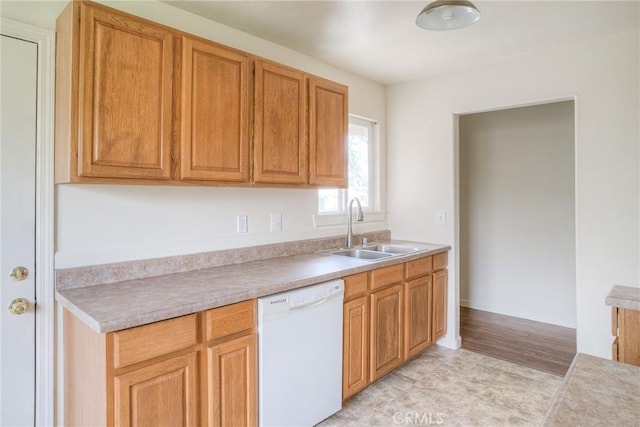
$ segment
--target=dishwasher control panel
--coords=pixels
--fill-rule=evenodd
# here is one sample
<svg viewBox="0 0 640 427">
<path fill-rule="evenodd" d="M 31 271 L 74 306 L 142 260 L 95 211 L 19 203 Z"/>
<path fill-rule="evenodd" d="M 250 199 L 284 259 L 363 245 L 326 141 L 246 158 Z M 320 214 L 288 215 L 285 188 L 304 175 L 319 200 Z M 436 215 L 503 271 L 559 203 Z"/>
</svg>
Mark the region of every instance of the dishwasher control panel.
<svg viewBox="0 0 640 427">
<path fill-rule="evenodd" d="M 331 281 L 264 297 L 258 299 L 258 305 L 259 315 L 264 316 L 265 320 L 281 317 L 287 314 L 290 310 L 302 308 L 316 304 L 320 304 L 327 300 L 331 300 L 338 297 L 342 298 L 344 293 L 344 281 L 340 279 L 336 279 Z"/>
</svg>

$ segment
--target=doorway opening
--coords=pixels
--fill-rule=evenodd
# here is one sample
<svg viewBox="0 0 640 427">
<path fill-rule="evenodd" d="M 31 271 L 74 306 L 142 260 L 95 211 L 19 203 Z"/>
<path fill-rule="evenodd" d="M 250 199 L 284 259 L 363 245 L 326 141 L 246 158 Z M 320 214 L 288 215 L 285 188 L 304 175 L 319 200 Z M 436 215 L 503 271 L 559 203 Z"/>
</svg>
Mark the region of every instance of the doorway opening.
<svg viewBox="0 0 640 427">
<path fill-rule="evenodd" d="M 576 351 L 575 182 L 575 134 L 574 101 L 563 101 L 545 104 L 463 115 L 459 115 L 460 301 L 462 347 L 553 373 L 564 375 Z"/>
</svg>

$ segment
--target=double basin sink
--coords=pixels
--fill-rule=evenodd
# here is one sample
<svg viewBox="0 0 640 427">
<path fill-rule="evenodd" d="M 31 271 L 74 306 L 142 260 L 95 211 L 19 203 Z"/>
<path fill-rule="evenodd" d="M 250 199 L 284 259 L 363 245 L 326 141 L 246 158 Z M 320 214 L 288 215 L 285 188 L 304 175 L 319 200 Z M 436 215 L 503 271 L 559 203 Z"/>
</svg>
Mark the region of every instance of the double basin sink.
<svg viewBox="0 0 640 427">
<path fill-rule="evenodd" d="M 420 248 L 395 244 L 374 244 L 357 248 L 351 248 L 336 250 L 329 253 L 333 255 L 343 256 L 367 260 L 376 260 L 410 253 L 415 252 L 420 250 Z"/>
</svg>

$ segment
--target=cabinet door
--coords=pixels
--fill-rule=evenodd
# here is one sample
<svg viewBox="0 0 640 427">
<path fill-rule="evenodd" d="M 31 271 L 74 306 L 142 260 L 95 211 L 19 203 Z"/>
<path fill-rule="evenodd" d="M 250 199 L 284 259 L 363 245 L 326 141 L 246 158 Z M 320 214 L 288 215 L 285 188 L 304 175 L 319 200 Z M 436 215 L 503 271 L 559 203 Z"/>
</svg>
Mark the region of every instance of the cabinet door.
<svg viewBox="0 0 640 427">
<path fill-rule="evenodd" d="M 418 354 L 432 344 L 432 323 L 431 319 L 432 313 L 432 284 L 431 275 L 428 275 L 405 283 L 405 339 L 404 350 L 405 360 Z"/>
<path fill-rule="evenodd" d="M 403 286 L 399 284 L 371 294 L 371 309 L 370 377 L 373 382 L 404 362 L 403 351 Z"/>
<path fill-rule="evenodd" d="M 368 297 L 364 296 L 344 304 L 343 321 L 343 400 L 348 398 L 368 385 L 369 343 L 369 322 Z"/>
<path fill-rule="evenodd" d="M 170 179 L 170 150 L 171 138 L 173 38 L 169 29 L 128 15 L 82 3 L 79 48 L 78 139 L 78 175 L 88 177 Z"/>
<path fill-rule="evenodd" d="M 306 101 L 305 76 L 302 72 L 262 61 L 255 62 L 254 111 L 254 182 L 261 183 L 301 184 L 307 181 L 307 155 L 308 149 L 306 127 Z"/>
<path fill-rule="evenodd" d="M 317 78 L 310 78 L 309 84 L 309 184 L 323 186 L 347 187 L 347 150 L 348 126 L 348 87 Z"/>
<path fill-rule="evenodd" d="M 252 334 L 213 346 L 208 349 L 209 390 L 208 395 L 209 426 L 256 426 L 256 373 L 257 369 L 256 348 L 256 334 Z"/>
<path fill-rule="evenodd" d="M 232 182 L 247 182 L 249 178 L 249 163 L 248 159 L 249 139 L 249 55 L 216 44 L 186 37 L 182 37 L 182 47 L 180 141 L 180 179 Z"/>
<path fill-rule="evenodd" d="M 434 341 L 446 334 L 446 323 L 447 301 L 447 290 L 448 270 L 441 270 L 433 273 L 433 337 Z"/>
<path fill-rule="evenodd" d="M 197 414 L 198 410 L 197 381 L 197 358 L 195 352 L 183 356 L 179 356 L 119 375 L 115 377 L 114 398 L 115 426 L 157 426 L 161 425 L 184 426 L 198 425 Z"/>
</svg>

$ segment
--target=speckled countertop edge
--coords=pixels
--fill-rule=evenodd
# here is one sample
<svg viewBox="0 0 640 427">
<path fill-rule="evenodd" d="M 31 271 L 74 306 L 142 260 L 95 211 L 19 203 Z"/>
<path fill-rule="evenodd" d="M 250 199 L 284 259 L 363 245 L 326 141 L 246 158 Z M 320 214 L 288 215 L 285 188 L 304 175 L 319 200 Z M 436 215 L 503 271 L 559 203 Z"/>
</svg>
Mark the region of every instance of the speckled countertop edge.
<svg viewBox="0 0 640 427">
<path fill-rule="evenodd" d="M 640 288 L 627 286 L 615 285 L 611 290 L 605 300 L 606 305 L 627 309 L 636 310 L 640 311 Z"/>
<path fill-rule="evenodd" d="M 553 400 L 546 415 L 543 425 L 548 426 L 587 425 L 594 426 L 635 425 L 640 419 L 640 367 L 612 361 L 589 355 L 578 353 L 574 359 L 566 375 L 563 383 Z"/>
<path fill-rule="evenodd" d="M 312 253 L 262 260 L 126 281 L 57 291 L 56 298 L 62 305 L 96 332 L 111 332 L 201 311 L 319 283 L 325 281 L 404 262 L 450 250 L 451 246 L 407 241 L 392 240 L 384 243 L 407 244 L 421 249 L 411 253 L 373 261 L 337 256 L 326 253 Z"/>
</svg>

